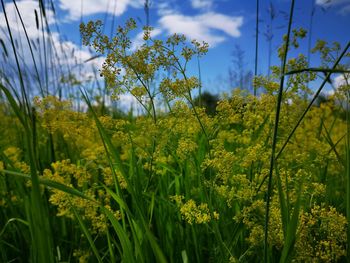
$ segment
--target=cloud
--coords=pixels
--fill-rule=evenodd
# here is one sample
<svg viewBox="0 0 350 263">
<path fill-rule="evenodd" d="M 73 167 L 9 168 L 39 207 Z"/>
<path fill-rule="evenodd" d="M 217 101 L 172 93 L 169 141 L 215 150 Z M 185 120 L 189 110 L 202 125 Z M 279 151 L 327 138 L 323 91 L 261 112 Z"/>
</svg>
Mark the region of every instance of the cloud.
<svg viewBox="0 0 350 263">
<path fill-rule="evenodd" d="M 173 14 L 178 13 L 178 7 L 177 3 L 173 0 L 160 0 L 159 3 L 156 4 L 157 14 L 160 16 L 170 15 Z"/>
<path fill-rule="evenodd" d="M 119 95 L 119 99 L 117 102 L 119 107 L 124 110 L 127 111 L 128 111 L 131 109 L 135 110 L 136 112 L 133 113 L 137 113 L 144 112 L 144 110 L 140 104 L 134 96 L 129 93 L 127 93 Z"/>
<path fill-rule="evenodd" d="M 132 43 L 131 50 L 134 51 L 143 44 L 146 42 L 143 39 L 144 34 L 143 31 L 139 33 L 138 33 L 134 39 L 133 38 Z M 152 37 L 150 38 L 154 38 L 162 33 L 162 30 L 158 28 L 154 28 L 151 32 L 150 36 Z"/>
<path fill-rule="evenodd" d="M 16 1 L 19 12 L 23 20 L 24 26 L 29 39 L 32 41 L 33 52 L 37 59 L 41 58 L 40 47 L 43 32 L 40 17 L 38 18 L 39 25 L 38 29 L 36 24 L 35 9 L 37 12 L 38 16 L 40 16 L 40 10 L 38 1 L 32 0 L 24 0 L 22 1 Z M 20 18 L 13 2 L 9 2 L 5 4 L 6 14 L 12 36 L 16 44 L 17 53 L 19 56 L 20 61 L 25 63 L 25 65 L 31 65 L 33 64 L 26 38 L 24 30 L 21 23 Z M 0 12 L 0 38 L 3 40 L 8 53 L 8 62 L 14 62 L 14 57 L 7 26 L 4 12 Z M 46 14 L 49 26 L 55 22 L 54 13 L 50 10 L 46 10 Z M 47 38 L 47 32 L 44 30 L 44 38 Z M 8 66 L 5 70 L 11 70 Z"/>
<path fill-rule="evenodd" d="M 328 7 L 332 5 L 336 5 L 348 2 L 349 4 L 349 0 L 316 0 L 316 4 L 324 7 Z"/>
<path fill-rule="evenodd" d="M 212 47 L 213 47 L 226 40 L 227 36 L 234 37 L 240 37 L 241 34 L 240 29 L 243 23 L 243 17 L 239 16 L 237 17 L 233 17 L 213 12 L 209 12 L 195 16 L 186 16 L 182 14 L 169 14 L 162 16 L 159 20 L 159 24 L 161 28 L 165 30 L 169 34 L 180 33 L 191 39 L 195 39 L 198 41 L 204 41 L 208 43 Z"/>
<path fill-rule="evenodd" d="M 46 30 L 42 31 L 40 24 L 39 30 L 36 25 L 34 9 L 40 14 L 39 4 L 37 0 L 24 0 L 22 1 L 15 1 L 22 17 L 27 33 L 32 45 L 34 56 L 41 78 L 44 78 L 44 71 L 48 69 L 49 73 L 54 67 L 58 68 L 57 72 L 61 76 L 56 76 L 53 74 L 49 74 L 49 83 L 57 82 L 62 75 L 75 74 L 78 80 L 86 80 L 86 77 L 92 77 L 94 69 L 101 67 L 104 58 L 99 58 L 83 63 L 94 55 L 88 48 L 79 46 L 70 41 L 62 41 L 61 37 L 58 32 L 51 31 L 50 36 Z M 34 65 L 29 46 L 17 13 L 14 4 L 12 3 L 6 3 L 5 8 L 12 34 L 15 41 L 19 46 L 16 51 L 18 55 L 22 69 L 27 69 L 29 77 L 34 76 Z M 14 57 L 6 25 L 4 13 L 0 11 L 0 37 L 4 42 L 8 52 L 7 62 L 9 66 L 2 69 L 7 76 L 17 76 L 12 66 L 14 63 Z M 49 28 L 56 20 L 52 10 L 47 9 L 46 14 L 48 20 Z M 47 64 L 43 64 L 43 48 L 44 42 L 46 49 L 46 60 Z"/>
<path fill-rule="evenodd" d="M 24 0 L 16 2 L 24 21 L 25 27 L 32 44 L 35 43 L 35 48 L 33 44 L 34 57 L 38 66 L 40 78 L 44 83 L 44 63 L 40 63 L 43 58 L 43 37 L 46 44 L 47 63 L 45 66 L 49 73 L 48 78 L 49 87 L 50 91 L 53 95 L 57 95 L 54 90 L 61 78 L 68 79 L 69 75 L 73 74 L 76 80 L 83 81 L 90 79 L 94 80 L 95 76 L 95 71 L 101 68 L 104 58 L 100 57 L 90 60 L 95 55 L 86 47 L 81 47 L 69 40 L 63 40 L 60 34 L 52 30 L 50 35 L 44 29 L 44 37 L 41 27 L 37 30 L 34 10 L 36 9 L 39 14 L 40 10 L 37 0 Z M 20 60 L 21 68 L 26 69 L 25 76 L 25 85 L 32 91 L 31 95 L 39 95 L 38 86 L 33 72 L 34 67 L 28 44 L 13 3 L 10 3 L 6 3 L 5 8 L 13 36 L 16 42 L 24 44 L 17 49 Z M 9 55 L 6 62 L 1 65 L 0 83 L 5 83 L 3 76 L 7 76 L 16 82 L 11 84 L 15 87 L 18 81 L 18 76 L 14 66 L 14 59 L 6 25 L 4 13 L 0 11 L 0 37 L 4 42 Z M 127 111 L 132 108 L 137 115 L 145 112 L 136 99 L 130 94 L 123 94 L 117 103 L 123 110 Z M 56 22 L 55 15 L 52 10 L 46 10 L 49 26 L 52 29 L 52 25 Z M 161 29 L 155 29 L 152 34 L 153 37 L 161 33 Z M 141 43 L 143 35 L 140 34 L 135 38 Z M 50 72 L 56 68 L 54 75 Z M 102 80 L 98 73 L 97 79 Z M 2 49 L 0 45 L 0 56 Z M 69 89 L 72 88 L 68 82 Z M 72 1 L 73 5 L 76 1 Z"/>
<path fill-rule="evenodd" d="M 347 83 L 350 83 L 350 74 L 342 74 L 340 75 L 339 75 L 335 77 L 333 83 L 334 81 L 334 85 L 337 89 L 338 88 L 342 86 L 347 85 Z"/>
<path fill-rule="evenodd" d="M 193 8 L 198 9 L 210 9 L 212 7 L 213 1 L 214 0 L 191 0 L 191 4 Z"/>
<path fill-rule="evenodd" d="M 70 41 L 60 41 L 59 36 L 56 32 L 52 36 L 52 42 L 53 48 L 57 51 L 57 55 L 61 60 L 62 66 L 67 66 L 67 70 L 73 71 L 71 73 L 75 73 L 78 79 L 82 81 L 93 76 L 93 68 L 96 69 L 101 68 L 102 64 L 104 60 L 103 57 L 97 57 L 91 60 L 94 55 L 87 47 L 79 47 L 74 43 Z"/>
<path fill-rule="evenodd" d="M 32 0 L 25 0 L 21 1 L 16 1 L 17 6 L 24 23 L 27 33 L 29 37 L 37 37 L 42 32 L 37 29 L 36 25 L 35 10 L 37 11 L 38 16 L 40 16 L 40 11 L 38 1 Z M 7 16 L 11 29 L 14 33 L 18 33 L 23 32 L 22 26 L 17 12 L 15 6 L 13 2 L 5 3 L 5 8 Z M 46 10 L 46 14 L 47 20 L 49 25 L 55 22 L 54 14 L 52 10 Z M 4 13 L 0 11 L 0 27 L 4 28 L 7 34 L 7 31 L 5 17 Z M 40 18 L 39 23 L 40 25 Z"/>
<path fill-rule="evenodd" d="M 334 6 L 336 6 L 341 9 L 337 12 L 343 15 L 346 15 L 350 13 L 350 0 L 316 0 L 316 4 L 324 8 L 330 8 Z"/>
<path fill-rule="evenodd" d="M 113 1 L 107 0 L 74 0 L 60 0 L 59 7 L 63 10 L 68 12 L 68 16 L 67 19 L 73 21 L 80 19 L 81 15 L 86 16 L 101 13 L 107 13 L 119 16 L 125 13 L 129 7 L 138 8 L 142 8 L 144 5 L 144 0 L 117 0 Z"/>
<path fill-rule="evenodd" d="M 340 10 L 340 12 L 342 15 L 346 15 L 350 13 L 350 5 L 348 5 L 344 7 Z"/>
</svg>

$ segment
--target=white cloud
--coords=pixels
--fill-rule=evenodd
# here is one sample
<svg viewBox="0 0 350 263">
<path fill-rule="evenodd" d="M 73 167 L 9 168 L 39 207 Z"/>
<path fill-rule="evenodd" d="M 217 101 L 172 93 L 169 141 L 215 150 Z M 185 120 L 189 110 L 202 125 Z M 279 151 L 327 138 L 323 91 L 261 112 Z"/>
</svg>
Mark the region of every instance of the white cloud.
<svg viewBox="0 0 350 263">
<path fill-rule="evenodd" d="M 334 86 L 337 88 L 344 85 L 347 85 L 347 83 L 350 83 L 350 74 L 343 74 L 336 76 L 334 79 Z"/>
<path fill-rule="evenodd" d="M 132 108 L 137 112 L 135 113 L 143 112 L 144 110 L 140 104 L 134 96 L 129 93 L 127 93 L 119 95 L 118 106 L 124 110 L 129 110 Z"/>
<path fill-rule="evenodd" d="M 38 1 L 32 0 L 25 0 L 21 1 L 16 1 L 17 6 L 24 23 L 27 33 L 29 37 L 37 37 L 42 33 L 36 28 L 35 9 L 37 12 L 38 16 L 40 16 L 40 12 Z M 16 33 L 24 33 L 22 27 L 20 20 L 13 2 L 5 3 L 5 8 L 8 20 L 10 26 L 12 31 Z M 46 10 L 46 15 L 49 25 L 55 22 L 54 13 L 50 10 Z M 0 11 L 0 27 L 4 28 L 7 34 L 6 22 L 4 13 Z M 39 25 L 40 23 L 40 17 L 39 18 Z"/>
<path fill-rule="evenodd" d="M 233 17 L 220 14 L 213 12 L 209 12 L 195 16 L 187 16 L 180 14 L 168 14 L 161 17 L 159 21 L 160 27 L 170 34 L 179 33 L 186 35 L 186 37 L 200 41 L 204 41 L 208 43 L 212 47 L 213 47 L 222 42 L 227 38 L 227 35 L 233 37 L 238 37 L 241 35 L 240 28 L 243 23 L 243 17 Z"/>
<path fill-rule="evenodd" d="M 84 16 L 96 14 L 101 13 L 106 13 L 113 14 L 119 16 L 126 12 L 129 7 L 140 8 L 144 6 L 144 0 L 117 0 L 113 1 L 107 0 L 64 0 L 60 0 L 59 7 L 63 10 L 67 11 L 68 15 L 67 20 L 76 20 L 80 19 L 81 14 Z"/>
<path fill-rule="evenodd" d="M 210 9 L 212 7 L 213 1 L 214 0 L 191 0 L 191 4 L 193 8 L 198 9 Z"/>
<path fill-rule="evenodd" d="M 60 41 L 57 33 L 52 34 L 53 46 L 57 52 L 57 56 L 60 57 L 63 66 L 67 66 L 70 70 L 71 71 L 66 73 L 74 73 L 79 81 L 83 81 L 94 76 L 93 71 L 101 68 L 104 58 L 102 57 L 98 57 L 94 59 L 90 60 L 94 55 L 89 51 L 87 47 L 80 47 L 70 41 Z M 98 79 L 100 74 L 97 74 Z"/>
<path fill-rule="evenodd" d="M 348 0 L 316 0 L 316 4 L 324 7 L 328 7 L 332 5 L 335 5 L 343 3 L 350 3 L 350 1 Z"/>
<path fill-rule="evenodd" d="M 335 6 L 337 6 L 339 9 L 340 7 L 339 13 L 343 15 L 346 15 L 350 13 L 350 0 L 316 0 L 316 4 L 324 8 L 329 8 Z"/>
<path fill-rule="evenodd" d="M 45 29 L 42 33 L 41 26 L 37 30 L 34 10 L 40 11 L 38 1 L 34 0 L 24 0 L 22 1 L 15 1 L 22 17 L 28 36 L 31 41 L 35 60 L 38 66 L 39 74 L 44 70 L 42 61 L 43 59 L 43 37 L 45 41 L 47 61 L 46 68 L 50 71 L 54 66 L 59 68 L 59 74 L 68 75 L 68 73 L 75 74 L 78 80 L 86 80 L 86 77 L 94 75 L 92 67 L 97 68 L 101 67 L 103 59 L 99 58 L 83 63 L 94 55 L 85 47 L 80 47 L 70 41 L 62 41 L 58 32 L 51 32 L 50 36 Z M 16 42 L 22 44 L 16 51 L 20 59 L 20 64 L 33 72 L 34 65 L 28 44 L 16 10 L 14 4 L 11 2 L 5 5 L 5 8 L 12 34 Z M 8 63 L 14 63 L 14 57 L 7 30 L 4 13 L 0 11 L 0 37 L 4 42 L 8 52 Z M 49 26 L 55 22 L 55 17 L 52 10 L 46 10 L 46 14 Z M 55 82 L 62 76 L 56 76 L 49 74 L 49 83 Z M 8 74 L 12 74 L 12 67 L 8 67 L 4 70 L 9 70 Z"/>
<path fill-rule="evenodd" d="M 142 45 L 142 44 L 146 42 L 143 39 L 144 34 L 143 31 L 139 33 L 138 33 L 134 39 L 133 38 L 132 43 L 131 50 L 133 51 L 135 50 Z M 152 37 L 150 38 L 154 38 L 162 33 L 162 30 L 158 28 L 154 28 L 151 32 L 150 36 Z"/>
<path fill-rule="evenodd" d="M 23 20 L 24 26 L 29 39 L 33 41 L 32 45 L 33 47 L 34 56 L 39 60 L 40 56 L 40 48 L 38 42 L 42 40 L 42 27 L 40 17 L 38 18 L 39 24 L 39 30 L 36 25 L 35 10 L 37 11 L 38 16 L 40 16 L 40 10 L 39 6 L 38 1 L 32 0 L 24 0 L 22 1 L 16 1 L 17 6 L 20 14 Z M 26 65 L 32 65 L 32 61 L 29 49 L 23 28 L 17 11 L 13 2 L 9 2 L 5 4 L 5 9 L 11 33 L 16 44 L 17 42 L 20 46 L 16 47 L 21 62 L 25 62 Z M 4 42 L 7 49 L 10 63 L 14 61 L 13 50 L 11 44 L 7 26 L 4 12 L 0 12 L 0 37 Z M 50 10 L 46 10 L 46 13 L 49 25 L 55 22 L 54 13 Z M 44 36 L 48 36 L 45 30 L 44 32 Z"/>
<path fill-rule="evenodd" d="M 56 86 L 61 77 L 67 78 L 71 73 L 78 81 L 85 81 L 89 78 L 95 78 L 94 71 L 100 69 L 105 58 L 101 57 L 85 62 L 95 55 L 86 47 L 81 47 L 68 40 L 63 41 L 58 32 L 52 31 L 50 35 L 44 30 L 44 37 L 47 50 L 47 67 L 49 74 L 48 79 L 50 90 L 53 93 L 52 87 Z M 36 61 L 39 68 L 39 74 L 43 75 L 41 69 L 41 64 L 40 59 L 43 59 L 42 40 L 42 33 L 41 28 L 37 29 L 34 10 L 40 11 L 37 0 L 23 0 L 16 2 L 24 21 L 29 38 L 34 42 L 36 46 L 33 50 Z M 24 44 L 17 50 L 20 57 L 21 68 L 28 68 L 27 74 L 34 73 L 32 59 L 26 39 L 13 3 L 6 3 L 5 7 L 12 33 L 16 42 Z M 6 66 L 0 69 L 12 75 L 18 80 L 17 75 L 13 75 L 14 61 L 13 54 L 7 31 L 4 13 L 0 11 L 0 37 L 5 43 L 9 56 Z M 125 111 L 133 109 L 135 114 L 140 114 L 145 112 L 137 100 L 130 94 L 122 94 L 117 104 Z M 56 22 L 54 13 L 50 10 L 46 10 L 48 21 L 50 26 Z M 155 29 L 150 36 L 154 37 L 162 32 L 161 29 Z M 60 68 L 56 72 L 57 76 L 50 73 L 53 67 Z M 140 33 L 135 39 L 141 43 L 143 35 Z M 36 81 L 28 84 L 26 80 L 26 84 L 30 85 L 30 87 L 38 87 Z M 38 95 L 38 90 L 33 90 L 33 95 Z M 0 75 L 0 81 L 5 82 Z M 97 79 L 102 80 L 98 74 Z M 0 56 L 2 49 L 0 45 Z M 41 42 L 40 46 L 37 41 Z M 72 1 L 73 6 L 75 1 Z M 135 0 L 132 5 L 136 3 Z"/>
<path fill-rule="evenodd" d="M 346 15 L 350 13 L 350 5 L 348 5 L 344 7 L 340 10 L 340 12 L 342 15 Z"/>
</svg>

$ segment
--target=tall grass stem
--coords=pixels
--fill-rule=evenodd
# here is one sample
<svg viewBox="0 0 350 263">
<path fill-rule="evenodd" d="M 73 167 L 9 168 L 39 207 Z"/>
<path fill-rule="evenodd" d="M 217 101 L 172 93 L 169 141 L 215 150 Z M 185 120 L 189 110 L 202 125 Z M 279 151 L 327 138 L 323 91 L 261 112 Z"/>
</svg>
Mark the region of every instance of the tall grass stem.
<svg viewBox="0 0 350 263">
<path fill-rule="evenodd" d="M 291 30 L 294 10 L 294 5 L 296 1 L 292 0 L 290 10 L 290 14 L 289 19 L 287 36 L 285 44 L 283 58 L 281 68 L 281 75 L 279 88 L 276 109 L 274 129 L 272 144 L 270 163 L 269 173 L 268 186 L 266 198 L 265 223 L 264 232 L 264 262 L 267 263 L 268 261 L 268 227 L 269 219 L 270 201 L 272 193 L 272 179 L 273 171 L 275 164 L 275 154 L 277 141 L 278 127 L 280 117 L 280 113 L 282 101 L 283 90 L 285 75 L 285 71 L 289 46 Z"/>
</svg>

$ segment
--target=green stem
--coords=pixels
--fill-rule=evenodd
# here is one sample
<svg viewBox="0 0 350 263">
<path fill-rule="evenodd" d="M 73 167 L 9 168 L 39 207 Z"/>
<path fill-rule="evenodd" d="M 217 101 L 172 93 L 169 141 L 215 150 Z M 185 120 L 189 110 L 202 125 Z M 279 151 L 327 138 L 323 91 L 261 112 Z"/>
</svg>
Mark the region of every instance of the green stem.
<svg viewBox="0 0 350 263">
<path fill-rule="evenodd" d="M 255 52 L 255 65 L 254 76 L 257 76 L 258 64 L 258 48 L 259 44 L 258 40 L 259 32 L 258 28 L 259 24 L 259 0 L 257 0 L 256 3 L 256 35 Z M 256 96 L 257 92 L 257 90 L 255 86 L 254 87 L 254 96 Z"/>
<path fill-rule="evenodd" d="M 273 137 L 271 154 L 270 165 L 268 185 L 266 200 L 265 222 L 264 237 L 264 262 L 267 263 L 268 261 L 268 229 L 269 217 L 270 203 L 272 192 L 272 179 L 273 171 L 275 164 L 275 154 L 277 141 L 278 127 L 281 107 L 284 82 L 285 74 L 284 76 L 286 66 L 287 56 L 291 31 L 292 21 L 294 9 L 294 5 L 295 1 L 292 0 L 289 19 L 287 37 L 285 45 L 284 55 L 283 57 L 281 69 L 281 75 L 279 91 L 277 101 L 275 121 Z"/>
<path fill-rule="evenodd" d="M 346 92 L 346 118 L 347 126 L 346 147 L 346 179 L 347 183 L 346 192 L 346 205 L 347 225 L 347 262 L 350 262 L 350 118 L 349 114 L 350 106 L 349 108 L 350 98 L 350 93 L 348 89 Z M 347 86 L 349 89 L 349 83 L 345 75 L 344 76 Z"/>
</svg>

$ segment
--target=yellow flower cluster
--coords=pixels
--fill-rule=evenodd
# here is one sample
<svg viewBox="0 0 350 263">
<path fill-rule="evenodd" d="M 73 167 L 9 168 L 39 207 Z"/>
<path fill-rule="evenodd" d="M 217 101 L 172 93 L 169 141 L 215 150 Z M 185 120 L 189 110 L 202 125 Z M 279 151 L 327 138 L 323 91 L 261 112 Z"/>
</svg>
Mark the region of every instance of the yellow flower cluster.
<svg viewBox="0 0 350 263">
<path fill-rule="evenodd" d="M 200 86 L 199 81 L 196 77 L 192 77 L 188 79 L 178 79 L 172 80 L 168 78 L 163 79 L 160 85 L 160 92 L 162 92 L 165 97 L 169 99 L 172 99 L 180 97 L 187 97 L 190 91 Z"/>
<path fill-rule="evenodd" d="M 18 194 L 16 190 L 11 188 L 10 181 L 6 180 L 6 176 L 1 176 L 2 175 L 1 171 L 5 169 L 5 164 L 6 163 L 6 169 L 13 170 L 28 174 L 30 173 L 30 167 L 26 163 L 22 161 L 23 157 L 22 151 L 16 147 L 7 147 L 3 152 L 7 159 L 5 162 L 0 161 L 0 205 L 6 207 L 9 205 L 21 205 L 23 198 Z"/>
<path fill-rule="evenodd" d="M 106 232 L 108 225 L 104 214 L 99 211 L 99 204 L 104 206 L 109 209 L 120 219 L 120 213 L 118 210 L 114 211 L 111 208 L 111 197 L 104 190 L 96 188 L 98 185 L 93 176 L 85 167 L 81 167 L 71 163 L 69 160 L 64 160 L 53 163 L 52 166 L 53 172 L 48 169 L 44 170 L 43 178 L 45 178 L 80 190 L 86 196 L 97 201 L 93 203 L 89 200 L 73 196 L 58 189 L 52 188 L 49 200 L 53 205 L 57 206 L 57 216 L 64 216 L 70 218 L 74 218 L 74 214 L 71 209 L 73 207 L 82 213 L 83 213 L 85 219 L 91 223 L 91 230 L 94 232 Z M 110 176 L 110 171 L 106 170 L 102 173 Z M 110 184 L 110 178 L 104 179 Z M 124 186 L 123 183 L 120 184 Z"/>
<path fill-rule="evenodd" d="M 296 253 L 295 262 L 338 262 L 338 260 L 346 255 L 346 245 L 347 236 L 346 234 L 347 222 L 346 218 L 342 215 L 333 207 L 329 207 L 322 205 L 314 205 L 309 212 L 306 212 L 301 215 L 299 227 L 299 237 L 296 242 Z"/>
<path fill-rule="evenodd" d="M 183 202 L 184 197 L 182 196 L 177 196 L 177 195 L 170 198 L 173 200 L 178 204 L 179 210 L 183 220 L 184 220 L 191 225 L 194 223 L 197 224 L 203 224 L 208 223 L 212 220 L 219 220 L 219 213 L 216 211 L 211 212 L 209 209 L 208 204 L 204 203 L 200 203 L 198 206 L 195 201 L 192 199 L 189 200 L 184 203 Z"/>
<path fill-rule="evenodd" d="M 28 164 L 22 161 L 23 157 L 22 156 L 22 150 L 16 147 L 8 147 L 8 148 L 4 150 L 4 154 L 10 161 L 11 168 L 15 169 L 22 172 L 26 174 L 29 174 L 30 172 L 30 168 Z"/>
<path fill-rule="evenodd" d="M 311 208 L 310 212 L 302 211 L 299 217 L 299 221 L 295 246 L 295 255 L 292 261 L 295 262 L 338 262 L 338 260 L 346 255 L 346 242 L 347 238 L 346 233 L 347 222 L 346 218 L 332 207 L 326 207 L 323 205 L 316 205 Z M 245 207 L 239 215 L 235 216 L 234 220 L 243 223 L 247 229 L 249 233 L 247 240 L 252 247 L 261 247 L 263 243 L 264 233 L 264 223 L 265 203 L 261 200 L 257 200 L 250 205 Z M 274 198 L 271 205 L 269 225 L 269 244 L 281 251 L 283 247 L 284 243 L 282 227 L 281 214 L 278 199 Z"/>
<path fill-rule="evenodd" d="M 0 106 L 0 121 L 1 119 L 0 132 L 1 136 L 0 137 L 0 144 L 1 146 L 6 148 L 12 146 L 14 146 L 16 142 L 19 146 L 21 142 L 19 141 L 17 136 L 16 136 L 18 132 L 23 132 L 23 130 L 17 118 L 14 118 L 14 115 L 10 112 L 8 110 L 8 105 L 1 103 Z"/>
<path fill-rule="evenodd" d="M 86 250 L 82 250 L 81 249 L 77 250 L 74 250 L 73 255 L 76 259 L 77 258 L 79 263 L 85 263 L 89 262 L 89 260 L 92 255 L 91 256 L 91 251 Z"/>
<path fill-rule="evenodd" d="M 178 142 L 178 146 L 176 152 L 177 155 L 180 160 L 183 161 L 187 159 L 190 155 L 190 154 L 194 152 L 198 147 L 197 143 L 187 138 L 180 138 Z"/>
</svg>

